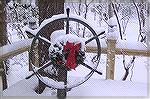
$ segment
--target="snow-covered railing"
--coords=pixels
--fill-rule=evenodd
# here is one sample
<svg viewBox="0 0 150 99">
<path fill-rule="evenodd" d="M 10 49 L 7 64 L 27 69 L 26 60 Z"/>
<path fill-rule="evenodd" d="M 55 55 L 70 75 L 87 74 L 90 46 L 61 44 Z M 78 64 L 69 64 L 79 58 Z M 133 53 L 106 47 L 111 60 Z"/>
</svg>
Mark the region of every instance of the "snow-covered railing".
<svg viewBox="0 0 150 99">
<path fill-rule="evenodd" d="M 125 55 L 132 55 L 141 56 L 145 56 L 150 57 L 150 50 L 147 49 L 145 45 L 144 45 L 140 42 L 130 42 L 124 41 L 120 41 L 116 43 L 115 54 L 117 55 L 121 55 L 123 50 L 124 51 L 126 52 Z M 97 50 L 96 46 L 95 46 L 94 42 L 95 41 L 91 42 L 88 44 L 87 45 L 86 51 L 89 52 L 96 52 Z M 103 54 L 107 54 L 107 44 L 106 42 L 108 41 L 102 40 L 101 41 L 101 51 Z"/>
<path fill-rule="evenodd" d="M 25 39 L 18 42 L 15 42 L 11 44 L 10 44 L 0 47 L 0 61 L 6 60 L 7 58 L 12 57 L 19 54 L 29 50 L 30 46 L 32 42 L 32 39 Z"/>
<path fill-rule="evenodd" d="M 23 39 L 25 40 L 21 40 L 21 41 L 10 44 L 0 47 L 0 59 L 1 61 L 13 56 L 14 56 L 29 50 L 32 40 L 33 39 Z M 146 56 L 148 56 L 149 58 L 150 54 L 150 50 L 147 50 L 147 49 L 142 43 L 138 42 L 135 44 L 134 43 L 130 44 L 128 43 L 130 42 L 126 42 L 120 41 L 122 42 L 118 42 L 116 45 L 116 52 L 115 54 L 117 55 L 122 54 L 122 50 L 124 50 L 127 54 L 128 55 Z M 88 52 L 96 52 L 97 50 L 97 48 L 93 45 L 95 44 L 91 44 L 94 42 L 92 42 L 88 44 L 86 50 Z M 101 47 L 102 47 L 101 49 L 102 53 L 106 54 L 107 52 L 107 46 L 106 41 L 101 41 Z"/>
</svg>

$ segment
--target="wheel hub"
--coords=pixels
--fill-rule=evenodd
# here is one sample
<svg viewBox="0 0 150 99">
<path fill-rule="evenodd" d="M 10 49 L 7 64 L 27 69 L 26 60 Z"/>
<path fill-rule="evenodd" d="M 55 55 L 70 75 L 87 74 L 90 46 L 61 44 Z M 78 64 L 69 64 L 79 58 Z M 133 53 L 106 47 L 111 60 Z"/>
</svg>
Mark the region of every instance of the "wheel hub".
<svg viewBox="0 0 150 99">
<path fill-rule="evenodd" d="M 54 65 L 61 65 L 66 66 L 64 67 L 68 70 L 75 69 L 78 65 L 79 64 L 84 61 L 85 57 L 85 51 L 81 49 L 82 47 L 83 49 L 84 45 L 80 43 L 82 42 L 83 43 L 82 39 L 81 41 L 82 38 L 78 37 L 75 36 L 77 35 L 70 34 L 67 37 L 66 35 L 57 39 L 56 40 L 53 46 L 52 44 L 49 48 L 49 55 L 51 60 Z M 70 35 L 72 35 L 72 37 L 76 37 L 76 39 L 74 38 L 76 40 L 72 41 L 71 41 L 73 38 L 71 40 L 67 40 L 65 39 L 70 38 Z"/>
</svg>

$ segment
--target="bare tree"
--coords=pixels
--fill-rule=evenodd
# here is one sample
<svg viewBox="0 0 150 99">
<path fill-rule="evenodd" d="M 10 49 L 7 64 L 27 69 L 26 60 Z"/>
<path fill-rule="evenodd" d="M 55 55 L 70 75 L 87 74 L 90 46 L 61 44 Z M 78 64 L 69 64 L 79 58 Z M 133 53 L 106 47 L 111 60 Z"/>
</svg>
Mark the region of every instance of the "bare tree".
<svg viewBox="0 0 150 99">
<path fill-rule="evenodd" d="M 145 17 L 146 15 L 144 13 L 144 9 L 146 6 L 146 5 L 143 0 L 140 1 L 143 1 L 137 4 L 136 5 L 135 0 L 132 0 L 137 12 L 139 24 L 139 32 L 138 41 L 141 41 L 142 42 L 146 40 L 146 35 L 144 35 L 142 29 L 145 25 Z M 140 38 L 141 38 L 141 39 L 140 40 Z"/>
<path fill-rule="evenodd" d="M 0 0 L 0 46 L 2 46 L 7 44 L 7 40 L 8 38 L 7 39 L 6 25 L 6 20 L 5 17 L 6 19 L 6 14 L 4 9 L 5 7 L 5 1 L 4 0 Z M 7 87 L 7 80 L 6 73 L 7 71 L 5 65 L 3 63 L 5 62 L 0 62 L 0 68 L 1 68 L 5 71 L 2 71 L 2 75 L 3 89 L 4 91 Z"/>
<path fill-rule="evenodd" d="M 38 0 L 39 12 L 39 23 L 40 25 L 42 21 L 53 16 L 54 15 L 60 14 L 64 13 L 64 0 Z M 52 24 L 50 24 L 46 26 L 46 27 L 39 32 L 43 35 L 40 35 L 50 40 L 50 37 L 51 33 L 57 30 L 63 29 L 64 27 L 64 23 L 62 22 L 55 22 Z M 39 57 L 38 62 L 39 60 L 39 66 L 42 66 L 44 63 L 45 62 L 49 60 L 48 51 L 49 45 L 48 45 L 44 43 L 39 41 L 38 49 L 39 51 L 38 50 Z M 58 73 L 59 81 L 63 81 L 66 82 L 66 71 L 64 71 L 58 70 Z M 39 80 L 39 85 L 36 90 L 37 93 L 41 94 L 44 90 L 46 86 L 47 85 L 45 85 L 40 81 Z M 62 98 L 66 96 L 66 91 L 64 90 L 59 89 L 58 91 L 57 89 L 57 95 Z M 41 71 L 41 75 L 45 75 L 42 73 Z"/>
<path fill-rule="evenodd" d="M 84 18 L 87 19 L 87 15 L 90 4 L 94 1 L 92 0 L 88 3 L 87 0 L 85 0 L 85 4 L 84 2 L 85 6 L 85 9 Z M 86 28 L 84 26 L 83 31 L 83 38 L 85 35 L 85 30 Z"/>
<path fill-rule="evenodd" d="M 87 0 L 80 0 L 77 2 L 75 2 L 71 1 L 73 2 L 67 5 L 71 6 L 69 7 L 72 8 L 75 13 L 80 16 L 82 16 L 86 19 L 87 19 L 87 15 L 91 4 L 92 4 L 94 0 L 89 0 L 91 1 Z M 76 26 L 76 31 L 79 36 L 79 32 L 82 32 L 80 31 L 81 27 L 82 27 L 77 21 Z M 83 29 L 82 34 L 83 38 L 85 36 L 85 32 L 86 28 L 84 27 L 81 29 Z"/>
<path fill-rule="evenodd" d="M 16 30 L 17 32 L 17 36 L 18 34 L 19 39 L 23 39 L 27 37 L 24 32 L 23 29 L 24 26 L 29 24 L 30 22 L 28 21 L 32 21 L 30 20 L 34 18 L 32 17 L 37 18 L 38 18 L 38 10 L 37 6 L 29 3 L 27 4 L 17 2 L 13 1 L 12 1 L 8 2 L 8 3 L 5 8 L 6 8 L 7 16 L 7 26 L 13 30 Z M 10 32 L 10 37 L 14 36 L 11 33 Z M 8 43 L 14 42 L 10 40 L 10 42 Z"/>
<path fill-rule="evenodd" d="M 71 7 L 75 13 L 80 16 L 82 13 L 82 0 L 79 0 L 79 2 L 75 3 L 72 1 L 72 3 L 68 4 L 70 9 Z M 80 29 L 80 25 L 77 21 L 76 26 L 76 32 L 78 36 L 80 31 L 79 27 Z M 74 32 L 71 30 L 70 28 L 71 32 Z"/>
</svg>

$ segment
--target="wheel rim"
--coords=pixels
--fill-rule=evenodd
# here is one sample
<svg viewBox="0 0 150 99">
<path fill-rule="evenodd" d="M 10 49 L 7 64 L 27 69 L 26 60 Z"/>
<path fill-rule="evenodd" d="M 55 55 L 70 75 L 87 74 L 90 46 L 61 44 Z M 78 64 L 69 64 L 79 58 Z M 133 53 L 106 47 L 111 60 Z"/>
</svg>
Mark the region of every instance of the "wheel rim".
<svg viewBox="0 0 150 99">
<path fill-rule="evenodd" d="M 79 81 L 74 84 L 70 85 L 72 84 L 67 84 L 67 86 L 60 88 L 59 88 L 55 86 L 50 86 L 48 85 L 46 86 L 58 89 L 65 89 L 63 88 L 68 89 L 73 88 L 78 86 L 84 83 L 85 82 L 93 75 L 94 71 L 92 70 L 91 69 L 90 73 L 89 73 L 85 76 L 83 80 Z M 63 17 L 59 17 L 44 24 L 44 21 L 43 24 L 41 22 L 41 26 L 36 30 L 37 32 L 36 36 L 39 37 L 40 35 L 40 30 L 46 26 L 47 25 L 51 23 L 52 22 L 59 21 L 63 21 L 61 20 L 65 21 L 68 19 L 65 14 Z M 87 23 L 83 20 L 77 19 L 79 18 L 71 17 L 70 15 L 69 20 L 70 21 L 72 21 L 77 22 L 83 25 L 89 29 L 93 35 L 94 36 L 96 36 L 97 35 L 93 28 Z M 97 69 L 99 63 L 101 52 L 100 42 L 98 38 L 95 38 L 97 46 L 97 58 L 98 62 L 94 68 L 92 69 Z M 29 58 L 31 58 L 33 54 L 31 53 L 33 53 L 32 49 L 34 48 L 34 45 L 37 39 L 38 38 L 34 38 L 32 42 L 30 51 L 29 52 Z M 38 79 L 42 81 L 39 77 Z M 58 14 L 57 16 L 59 16 Z"/>
</svg>

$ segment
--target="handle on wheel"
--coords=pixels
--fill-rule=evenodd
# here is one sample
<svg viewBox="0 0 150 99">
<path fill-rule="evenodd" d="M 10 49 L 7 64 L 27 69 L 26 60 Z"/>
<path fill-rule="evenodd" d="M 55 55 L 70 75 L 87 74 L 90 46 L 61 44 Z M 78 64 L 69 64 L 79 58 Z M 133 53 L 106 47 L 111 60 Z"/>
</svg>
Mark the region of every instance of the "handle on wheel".
<svg viewBox="0 0 150 99">
<path fill-rule="evenodd" d="M 84 63 L 81 63 L 81 64 L 89 69 L 90 69 L 95 72 L 99 74 L 100 75 L 102 75 L 102 73 L 98 71 L 95 69 L 94 69 L 88 65 Z"/>
<path fill-rule="evenodd" d="M 69 34 L 69 17 L 70 9 L 68 7 L 66 10 L 67 14 L 67 18 L 66 27 L 66 34 Z"/>
</svg>

